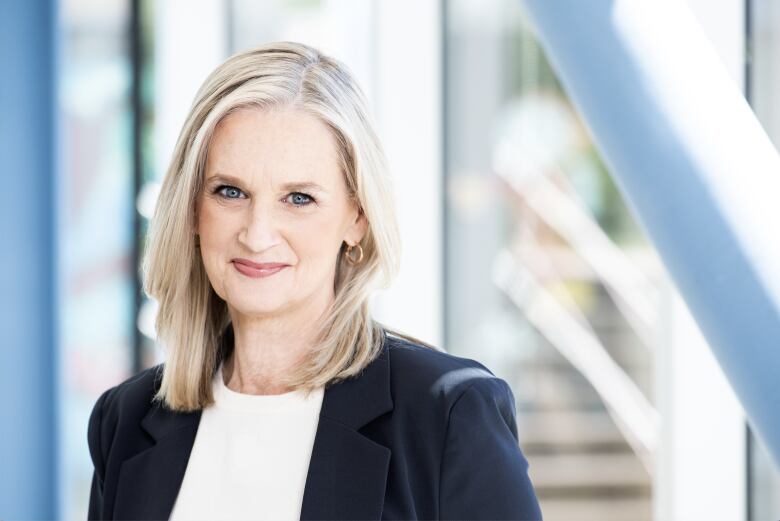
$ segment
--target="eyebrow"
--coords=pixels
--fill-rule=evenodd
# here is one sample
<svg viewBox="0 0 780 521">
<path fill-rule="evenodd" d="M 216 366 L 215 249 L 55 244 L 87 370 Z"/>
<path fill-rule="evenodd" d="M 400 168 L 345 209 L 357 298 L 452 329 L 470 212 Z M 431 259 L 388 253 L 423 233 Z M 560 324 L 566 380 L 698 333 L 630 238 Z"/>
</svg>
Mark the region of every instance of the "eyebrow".
<svg viewBox="0 0 780 521">
<path fill-rule="evenodd" d="M 313 182 L 305 181 L 299 181 L 295 182 L 284 183 L 281 188 L 286 191 L 295 191 L 302 190 L 318 192 L 327 192 L 323 187 Z M 207 178 L 206 182 L 222 182 L 230 184 L 240 185 L 244 184 L 242 180 L 236 177 L 222 174 L 217 174 Z"/>
</svg>

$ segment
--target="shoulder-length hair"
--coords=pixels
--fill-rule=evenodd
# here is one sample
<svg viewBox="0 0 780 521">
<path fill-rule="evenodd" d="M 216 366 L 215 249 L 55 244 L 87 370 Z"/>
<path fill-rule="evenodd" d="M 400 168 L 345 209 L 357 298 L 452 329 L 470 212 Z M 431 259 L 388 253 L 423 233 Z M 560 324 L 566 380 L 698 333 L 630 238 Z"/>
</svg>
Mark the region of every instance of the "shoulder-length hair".
<svg viewBox="0 0 780 521">
<path fill-rule="evenodd" d="M 370 117 L 364 96 L 345 65 L 309 46 L 292 42 L 275 42 L 237 53 L 215 69 L 198 90 L 178 139 L 159 194 L 146 243 L 143 265 L 144 291 L 160 305 L 154 326 L 166 353 L 159 390 L 154 398 L 175 411 L 192 411 L 214 403 L 211 382 L 217 368 L 233 348 L 233 334 L 226 303 L 212 289 L 194 239 L 195 202 L 202 187 L 207 149 L 217 124 L 230 113 L 246 107 L 269 108 L 283 106 L 308 112 L 327 124 L 337 143 L 339 160 L 350 198 L 367 217 L 368 229 L 361 243 L 364 261 L 354 266 L 345 261 L 345 242 L 339 252 L 334 283 L 335 301 L 323 319 L 317 334 L 318 341 L 306 358 L 283 380 L 286 387 L 306 392 L 358 374 L 380 353 L 386 332 L 422 343 L 412 337 L 390 330 L 371 318 L 368 301 L 375 288 L 388 286 L 399 270 L 400 242 L 393 195 L 383 150 Z"/>
</svg>

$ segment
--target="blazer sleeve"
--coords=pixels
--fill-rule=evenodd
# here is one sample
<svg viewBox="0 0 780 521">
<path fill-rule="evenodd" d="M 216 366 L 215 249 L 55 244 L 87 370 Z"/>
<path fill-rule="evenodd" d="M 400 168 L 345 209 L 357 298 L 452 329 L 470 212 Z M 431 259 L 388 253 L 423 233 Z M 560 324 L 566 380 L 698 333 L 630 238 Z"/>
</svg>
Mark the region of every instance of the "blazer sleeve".
<svg viewBox="0 0 780 521">
<path fill-rule="evenodd" d="M 488 519 L 541 520 L 542 514 L 528 472 L 528 463 L 519 446 L 514 397 L 508 384 L 500 377 L 478 379 L 459 396 L 451 407 L 443 452 L 440 485 L 439 509 L 441 519 L 461 519 L 484 520 Z"/>
<path fill-rule="evenodd" d="M 102 394 L 98 399 L 91 413 L 88 424 L 88 443 L 90 455 L 94 466 L 88 509 L 88 520 L 102 519 L 103 505 L 103 486 L 105 474 L 105 458 L 103 453 L 102 438 L 103 409 L 105 400 L 110 390 L 110 389 Z"/>
</svg>

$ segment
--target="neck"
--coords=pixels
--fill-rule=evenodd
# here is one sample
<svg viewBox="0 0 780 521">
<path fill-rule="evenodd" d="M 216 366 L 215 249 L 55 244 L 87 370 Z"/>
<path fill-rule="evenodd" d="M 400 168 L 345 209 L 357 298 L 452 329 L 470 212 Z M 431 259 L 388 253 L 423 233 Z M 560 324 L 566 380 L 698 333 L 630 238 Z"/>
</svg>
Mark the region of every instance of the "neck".
<svg viewBox="0 0 780 521">
<path fill-rule="evenodd" d="M 282 378 L 298 365 L 311 351 L 315 345 L 318 329 L 325 314 L 334 302 L 334 295 L 330 292 L 308 298 L 299 307 L 275 314 L 261 316 L 243 314 L 229 307 L 234 335 L 234 349 L 224 364 L 223 378 L 227 387 L 234 391 L 246 394 L 265 395 L 280 394 L 293 390 L 284 386 Z"/>
</svg>

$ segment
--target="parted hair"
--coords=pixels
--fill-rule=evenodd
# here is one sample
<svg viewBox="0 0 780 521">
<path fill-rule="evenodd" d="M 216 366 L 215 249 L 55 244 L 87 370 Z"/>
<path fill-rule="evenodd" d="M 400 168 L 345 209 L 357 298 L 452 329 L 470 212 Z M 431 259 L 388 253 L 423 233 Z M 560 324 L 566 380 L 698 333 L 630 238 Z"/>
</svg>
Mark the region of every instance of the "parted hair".
<svg viewBox="0 0 780 521">
<path fill-rule="evenodd" d="M 388 287 L 398 272 L 401 248 L 392 187 L 383 150 L 367 108 L 365 97 L 347 68 L 340 62 L 307 45 L 293 42 L 274 42 L 236 53 L 215 69 L 198 90 L 181 131 L 161 187 L 147 237 L 142 266 L 144 291 L 159 304 L 154 327 L 165 354 L 156 400 L 164 403 L 170 409 L 183 412 L 201 409 L 213 403 L 211 382 L 216 370 L 233 348 L 233 332 L 226 303 L 213 290 L 195 242 L 195 204 L 203 183 L 206 153 L 217 124 L 231 112 L 245 108 L 294 108 L 316 116 L 330 129 L 337 145 L 339 163 L 345 179 L 349 197 L 365 215 L 369 226 L 360 244 L 364 253 L 362 262 L 352 266 L 345 258 L 346 243 L 342 243 L 338 256 L 334 284 L 335 301 L 318 326 L 317 341 L 300 365 L 283 377 L 284 386 L 309 393 L 317 387 L 326 386 L 359 374 L 380 352 L 387 333 L 434 348 L 412 337 L 388 328 L 372 318 L 368 305 L 374 289 Z"/>
</svg>

